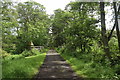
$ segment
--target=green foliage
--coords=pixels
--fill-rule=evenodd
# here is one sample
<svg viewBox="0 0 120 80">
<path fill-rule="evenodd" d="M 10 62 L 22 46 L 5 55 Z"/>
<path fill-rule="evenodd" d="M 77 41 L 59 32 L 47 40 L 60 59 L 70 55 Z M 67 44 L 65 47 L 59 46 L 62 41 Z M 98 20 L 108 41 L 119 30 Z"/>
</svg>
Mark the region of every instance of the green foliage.
<svg viewBox="0 0 120 80">
<path fill-rule="evenodd" d="M 58 9 L 53 12 L 55 13 L 52 17 L 52 39 L 50 40 L 53 40 L 53 43 L 52 43 L 54 47 L 56 47 L 61 46 L 64 42 L 65 44 L 65 37 L 63 32 L 65 28 L 65 26 L 66 28 L 69 22 L 69 20 L 71 17 L 73 15 L 68 12 L 66 12 L 60 9 Z"/>
<path fill-rule="evenodd" d="M 2 56 L 3 60 L 1 61 L 5 62 L 11 60 L 18 59 L 26 57 L 33 56 L 41 54 L 42 53 L 38 50 L 33 48 L 33 49 L 29 51 L 27 50 L 23 51 L 22 53 L 18 55 L 19 54 L 14 55 L 6 52 L 7 51 L 2 51 Z"/>
<path fill-rule="evenodd" d="M 92 44 L 92 40 L 97 39 L 98 35 L 98 30 L 96 29 L 96 25 L 95 25 L 97 22 L 97 20 L 86 13 L 84 12 L 88 12 L 86 10 L 90 11 L 89 10 L 92 6 L 93 8 L 93 4 L 95 7 L 95 4 L 89 3 L 91 4 L 87 3 L 82 3 L 78 2 L 74 3 L 75 2 L 71 3 L 67 6 L 68 8 L 69 9 L 65 9 L 67 10 L 65 11 L 59 9 L 55 10 L 55 15 L 53 16 L 52 33 L 53 40 L 53 44 L 55 47 L 64 46 L 65 49 L 72 50 L 69 52 L 74 51 L 76 51 L 77 48 L 82 49 L 79 51 L 85 52 L 89 52 L 90 48 L 90 47 Z M 83 6 L 84 6 L 88 7 L 85 9 L 85 11 Z M 78 9 L 78 6 L 81 6 L 81 9 L 79 9 L 80 7 Z M 85 6 L 88 5 L 90 6 Z M 70 7 L 70 10 L 69 8 Z"/>
<path fill-rule="evenodd" d="M 75 71 L 79 74 L 85 76 L 83 77 L 96 78 L 107 78 L 114 79 L 112 78 L 118 79 L 120 74 L 120 66 L 119 64 L 120 60 L 120 55 L 118 49 L 118 44 L 115 32 L 114 35 L 109 42 L 110 54 L 112 61 L 112 66 L 105 53 L 106 51 L 103 50 L 103 43 L 101 42 L 102 38 L 100 34 L 101 30 L 97 28 L 97 24 L 99 21 L 99 8 L 98 3 L 96 3 L 90 2 L 90 3 L 75 1 L 76 2 L 71 2 L 66 6 L 65 10 L 58 9 L 54 11 L 54 15 L 50 16 L 50 17 L 46 14 L 45 7 L 37 2 L 31 1 L 20 3 L 17 4 L 9 1 L 4 0 L 0 1 L 2 5 L 1 7 L 2 9 L 1 13 L 2 19 L 0 22 L 2 25 L 1 27 L 0 25 L 0 29 L 2 29 L 2 45 L 3 51 L 1 48 L 0 51 L 2 53 L 3 61 L 3 76 L 4 78 L 15 77 L 23 77 L 27 78 L 34 74 L 34 69 L 36 73 L 37 71 L 38 70 L 32 68 L 34 67 L 38 68 L 38 65 L 42 63 L 44 58 L 44 54 L 39 54 L 47 51 L 47 46 L 50 46 L 50 49 L 55 47 L 58 52 L 62 53 L 62 55 L 72 66 Z M 36 46 L 43 46 L 46 48 L 39 51 L 35 49 L 30 50 L 31 42 Z M 95 18 L 97 14 L 98 18 Z M 13 55 L 17 53 L 18 55 Z M 39 60 L 41 61 L 39 64 Z M 50 34 L 48 33 L 51 32 Z"/>
<path fill-rule="evenodd" d="M 20 54 L 25 57 L 36 55 L 39 55 L 40 53 L 40 51 L 36 49 L 33 48 L 33 49 L 29 51 L 27 50 L 24 51 Z"/>
<path fill-rule="evenodd" d="M 26 57 L 28 56 L 32 56 L 33 55 L 30 51 L 26 50 L 21 53 L 21 54 Z"/>
<path fill-rule="evenodd" d="M 3 79 L 10 78 L 31 78 L 38 72 L 38 68 L 40 67 L 44 60 L 45 56 L 45 54 L 40 54 L 38 55 L 32 56 L 25 58 L 18 59 L 14 60 L 11 60 L 6 63 L 5 63 L 1 66 L 3 67 L 2 72 L 2 77 Z"/>
<path fill-rule="evenodd" d="M 39 51 L 42 53 L 46 53 L 49 49 L 47 48 L 45 48 Z"/>
<path fill-rule="evenodd" d="M 34 47 L 31 51 L 31 53 L 35 54 L 33 55 L 38 55 L 42 53 L 37 49 L 34 49 Z"/>
<path fill-rule="evenodd" d="M 114 37 L 110 39 L 112 40 L 109 41 L 109 46 L 112 53 L 116 53 L 117 55 L 118 51 L 118 45 L 117 38 Z"/>
<path fill-rule="evenodd" d="M 109 79 L 107 78 L 112 79 L 117 79 L 119 80 L 120 76 L 120 70 L 119 66 L 120 68 L 119 61 L 119 54 L 116 53 L 118 53 L 117 51 L 118 49 L 117 44 L 117 40 L 115 38 L 111 39 L 111 40 L 109 44 L 111 51 L 111 52 L 115 52 L 110 55 L 112 55 L 112 58 L 114 62 L 113 61 L 113 65 L 111 68 L 111 64 L 108 59 L 105 55 L 105 53 L 102 47 L 101 48 L 101 44 L 96 40 L 92 40 L 92 46 L 91 44 L 89 53 L 85 52 L 81 52 L 79 48 L 76 49 L 76 52 L 75 50 L 71 52 L 70 47 L 72 46 L 58 48 L 56 50 L 61 53 L 62 57 L 64 57 L 67 62 L 71 64 L 72 68 L 75 70 L 78 75 L 86 78 L 98 78 L 103 79 L 101 78 Z M 116 43 L 116 44 L 112 44 L 115 43 Z M 116 51 L 114 50 L 115 49 L 116 49 Z M 114 49 L 113 48 L 114 47 Z"/>
<path fill-rule="evenodd" d="M 20 49 L 23 48 L 24 46 L 24 49 L 29 49 L 30 47 L 29 48 L 30 44 L 29 44 L 31 40 L 34 44 L 35 45 L 45 46 L 47 42 L 47 35 L 48 29 L 47 31 L 48 26 L 48 22 L 49 20 L 47 15 L 45 11 L 45 8 L 40 4 L 36 2 L 27 2 L 23 3 L 19 3 L 17 7 L 17 9 L 19 17 L 18 19 L 20 19 L 19 24 L 21 24 L 20 28 L 21 27 L 21 29 L 19 31 L 18 35 L 19 39 L 18 40 L 20 41 L 18 45 L 17 43 L 18 47 L 23 44 L 25 45 L 22 47 L 22 45 Z M 22 51 L 21 49 L 20 51 Z"/>
<path fill-rule="evenodd" d="M 20 55 L 10 55 L 6 57 L 5 57 L 3 61 L 5 62 L 6 61 L 17 59 L 24 58 L 24 56 Z"/>
<path fill-rule="evenodd" d="M 6 57 L 11 55 L 12 54 L 8 53 L 0 48 L 0 52 L 3 54 L 0 54 L 0 58 L 1 57 L 4 59 Z"/>
<path fill-rule="evenodd" d="M 23 3 L 19 3 L 17 4 L 10 1 L 6 1 L 5 0 L 1 1 L 2 6 L 1 17 L 2 15 L 2 20 L 0 22 L 2 25 L 0 28 L 2 27 L 2 42 L 3 50 L 7 51 L 9 53 L 16 53 L 18 54 L 22 52 L 26 49 L 30 49 L 30 44 L 28 44 L 32 41 L 34 44 L 35 45 L 45 46 L 47 43 L 48 32 L 49 24 L 48 20 L 49 22 L 48 16 L 45 11 L 45 8 L 40 4 L 36 2 L 32 1 L 25 2 Z"/>
<path fill-rule="evenodd" d="M 109 45 L 110 49 L 110 53 L 107 53 L 111 55 L 112 62 L 110 62 L 108 56 L 105 52 L 107 51 L 103 50 L 103 44 L 101 41 L 101 36 L 103 36 L 104 35 L 100 35 L 101 30 L 98 29 L 96 25 L 99 21 L 93 17 L 96 14 L 98 15 L 98 4 L 96 3 L 87 3 L 75 2 L 71 2 L 66 6 L 66 10 L 63 11 L 58 9 L 58 10 L 55 11 L 54 20 L 55 23 L 53 23 L 53 37 L 56 38 L 54 44 L 58 45 L 56 50 L 61 53 L 66 60 L 71 64 L 78 74 L 82 74 L 84 77 L 84 75 L 88 78 L 107 78 L 114 79 L 114 78 L 118 79 L 120 74 L 118 69 L 119 64 L 119 60 L 120 56 L 118 50 L 118 46 L 117 40 L 115 37 L 110 40 Z M 60 46 L 59 44 L 61 40 L 63 42 Z M 68 17 L 65 14 L 72 15 Z M 61 38 L 58 36 L 62 36 Z M 93 14 L 94 12 L 95 14 Z M 64 18 L 63 16 L 64 14 Z M 112 67 L 111 65 L 112 63 Z"/>
<path fill-rule="evenodd" d="M 69 50 L 64 49 L 64 47 L 56 49 L 57 51 L 61 53 L 62 57 L 64 57 L 64 58 L 67 62 L 71 64 L 72 68 L 76 71 L 77 74 L 83 77 L 88 78 L 98 78 L 103 79 L 101 78 L 109 79 L 107 78 L 112 79 L 117 79 L 119 80 L 120 76 L 119 74 L 120 69 L 119 66 L 120 68 L 119 61 L 117 51 L 112 50 L 112 48 L 113 50 L 112 45 L 116 50 L 118 50 L 117 43 L 115 44 L 112 43 L 115 42 L 113 43 L 117 42 L 115 38 L 113 38 L 110 43 L 112 44 L 108 44 L 112 46 L 111 47 L 110 47 L 112 51 L 113 52 L 117 52 L 110 55 L 112 55 L 113 62 L 114 60 L 113 64 L 115 64 L 111 67 L 110 63 L 107 57 L 106 57 L 102 47 L 101 48 L 100 43 L 97 42 L 99 41 L 93 40 L 92 44 L 93 42 L 92 46 L 90 46 L 91 51 L 90 49 L 89 53 L 79 51 L 79 47 L 76 51 L 72 51 L 72 52 L 68 49 Z"/>
<path fill-rule="evenodd" d="M 0 27 L 2 27 L 2 45 L 3 49 L 9 53 L 10 53 L 14 52 L 16 48 L 15 49 L 15 44 L 14 44 L 16 41 L 16 36 L 14 36 L 15 32 L 15 26 L 17 26 L 16 18 L 17 20 L 16 15 L 17 14 L 15 10 L 14 8 L 13 10 L 13 3 L 8 1 L 2 0 L 4 1 L 1 1 L 2 6 L 0 7 L 2 8 L 1 11 L 2 9 L 1 14 L 2 20 L 0 22 L 2 25 Z"/>
<path fill-rule="evenodd" d="M 103 79 L 101 78 L 106 79 L 119 79 L 119 77 L 120 76 L 116 75 L 115 70 L 110 67 L 111 66 L 105 65 L 101 65 L 101 63 L 95 62 L 91 60 L 87 59 L 92 57 L 90 56 L 92 55 L 88 55 L 82 54 L 83 55 L 79 56 L 79 59 L 72 56 L 66 55 L 67 54 L 62 54 L 62 58 L 63 56 L 66 61 L 67 59 L 68 64 L 69 63 L 79 76 L 81 76 L 85 78 L 98 78 Z M 84 57 L 85 56 L 87 57 Z"/>
</svg>

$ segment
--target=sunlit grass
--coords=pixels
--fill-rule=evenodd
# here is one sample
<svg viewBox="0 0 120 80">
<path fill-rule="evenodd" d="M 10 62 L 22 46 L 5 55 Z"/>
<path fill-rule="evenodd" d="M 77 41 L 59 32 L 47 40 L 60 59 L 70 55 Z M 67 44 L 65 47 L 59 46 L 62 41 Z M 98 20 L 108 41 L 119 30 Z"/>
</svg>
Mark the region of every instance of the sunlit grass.
<svg viewBox="0 0 120 80">
<path fill-rule="evenodd" d="M 2 69 L 1 58 L 0 59 L 0 80 L 2 77 Z"/>
<path fill-rule="evenodd" d="M 44 60 L 46 54 L 44 53 L 45 54 L 40 54 L 38 55 L 25 58 L 22 58 L 8 61 L 3 63 L 2 68 L 3 66 L 2 71 L 2 75 L 3 73 L 2 77 L 5 78 L 31 78 L 38 72 L 38 68 L 40 67 Z"/>
<path fill-rule="evenodd" d="M 82 59 L 75 58 L 71 56 L 65 54 L 61 54 L 64 59 L 71 65 L 73 69 L 76 73 L 77 74 L 81 77 L 86 78 L 98 78 L 96 79 L 101 78 L 99 79 L 103 78 L 106 79 L 104 78 L 114 79 L 114 78 L 118 79 L 119 78 L 115 76 L 115 73 L 113 69 L 108 66 L 103 65 L 105 66 L 100 65 L 100 63 L 96 63 L 92 61 L 88 60 L 87 62 L 85 57 L 85 60 L 84 58 Z"/>
</svg>

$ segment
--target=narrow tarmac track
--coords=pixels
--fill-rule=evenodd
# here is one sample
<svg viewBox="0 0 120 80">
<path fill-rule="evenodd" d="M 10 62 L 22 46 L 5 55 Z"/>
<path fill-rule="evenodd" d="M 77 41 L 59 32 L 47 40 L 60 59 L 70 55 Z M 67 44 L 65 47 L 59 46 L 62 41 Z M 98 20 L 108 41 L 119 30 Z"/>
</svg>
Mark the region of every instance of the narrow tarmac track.
<svg viewBox="0 0 120 80">
<path fill-rule="evenodd" d="M 82 80 L 82 78 L 78 77 L 75 73 L 71 68 L 69 64 L 54 50 L 49 50 L 47 54 L 43 64 L 40 68 L 38 74 L 35 75 L 34 80 Z"/>
</svg>

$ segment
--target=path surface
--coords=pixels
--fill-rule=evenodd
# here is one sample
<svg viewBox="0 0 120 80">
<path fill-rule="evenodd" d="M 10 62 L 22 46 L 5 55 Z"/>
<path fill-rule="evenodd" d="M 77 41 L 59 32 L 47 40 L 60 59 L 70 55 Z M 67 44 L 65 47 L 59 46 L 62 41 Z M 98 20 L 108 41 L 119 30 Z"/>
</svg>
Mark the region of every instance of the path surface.
<svg viewBox="0 0 120 80">
<path fill-rule="evenodd" d="M 49 50 L 46 56 L 46 58 L 43 64 L 40 68 L 39 73 L 35 76 L 35 80 L 52 80 L 50 79 L 59 80 L 81 80 L 81 78 L 79 78 L 71 68 L 69 64 L 67 64 L 65 60 L 57 53 L 53 50 Z"/>
</svg>

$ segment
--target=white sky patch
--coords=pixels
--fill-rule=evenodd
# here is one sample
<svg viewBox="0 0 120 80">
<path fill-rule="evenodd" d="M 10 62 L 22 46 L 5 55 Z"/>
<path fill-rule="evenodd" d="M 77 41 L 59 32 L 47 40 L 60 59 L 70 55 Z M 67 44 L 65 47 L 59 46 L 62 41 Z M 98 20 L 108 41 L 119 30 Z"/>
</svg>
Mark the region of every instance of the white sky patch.
<svg viewBox="0 0 120 80">
<path fill-rule="evenodd" d="M 105 6 L 106 16 L 105 14 L 106 24 L 106 28 L 108 29 L 112 29 L 112 28 L 114 24 L 114 20 L 112 20 L 113 16 L 113 14 L 112 10 L 110 6 L 106 7 Z"/>
<path fill-rule="evenodd" d="M 69 1 L 76 1 L 74 0 L 31 0 L 37 2 L 44 6 L 46 9 L 47 14 L 53 14 L 54 12 L 53 11 L 59 8 L 63 10 L 64 10 L 65 6 L 69 3 L 71 2 Z M 29 0 L 13 0 L 11 1 L 18 2 L 22 2 L 31 1 Z"/>
<path fill-rule="evenodd" d="M 71 3 L 69 2 L 74 0 L 33 0 L 35 1 L 40 3 L 40 4 L 44 5 L 45 8 L 46 6 L 46 10 L 48 14 L 53 14 L 53 11 L 59 8 L 63 10 L 64 10 L 65 6 L 69 3 Z"/>
</svg>

